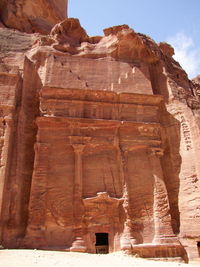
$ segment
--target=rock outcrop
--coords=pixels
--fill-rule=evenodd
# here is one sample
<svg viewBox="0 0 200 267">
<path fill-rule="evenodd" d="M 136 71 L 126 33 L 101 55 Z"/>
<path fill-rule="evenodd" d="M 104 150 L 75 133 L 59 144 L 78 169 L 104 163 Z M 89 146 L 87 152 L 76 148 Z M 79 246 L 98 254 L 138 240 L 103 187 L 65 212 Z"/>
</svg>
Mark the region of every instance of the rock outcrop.
<svg viewBox="0 0 200 267">
<path fill-rule="evenodd" d="M 66 0 L 18 0 L 12 1 L 14 0 L 1 0 L 0 5 L 0 19 L 3 24 L 4 25 L 9 28 L 13 28 L 24 32 L 31 33 L 36 32 L 45 33 L 49 33 L 52 27 L 57 23 L 66 18 L 68 1 Z"/>
<path fill-rule="evenodd" d="M 199 84 L 200 84 L 200 75 L 197 75 L 196 77 L 191 80 L 195 82 Z"/>
<path fill-rule="evenodd" d="M 77 19 L 66 19 L 53 27 L 49 35 L 18 33 L 20 32 L 1 28 L 4 37 L 0 42 L 8 41 L 0 56 L 1 131 L 0 198 L 0 241 L 2 246 L 8 248 L 27 248 L 60 249 L 95 253 L 122 250 L 144 257 L 165 257 L 186 260 L 199 259 L 200 231 L 198 226 L 200 223 L 200 102 L 197 84 L 189 80 L 186 73 L 173 58 L 174 49 L 166 43 L 156 44 L 150 37 L 136 32 L 126 25 L 112 27 L 104 30 L 104 36 L 89 37 Z M 9 34 L 22 42 L 22 50 L 7 37 Z"/>
</svg>

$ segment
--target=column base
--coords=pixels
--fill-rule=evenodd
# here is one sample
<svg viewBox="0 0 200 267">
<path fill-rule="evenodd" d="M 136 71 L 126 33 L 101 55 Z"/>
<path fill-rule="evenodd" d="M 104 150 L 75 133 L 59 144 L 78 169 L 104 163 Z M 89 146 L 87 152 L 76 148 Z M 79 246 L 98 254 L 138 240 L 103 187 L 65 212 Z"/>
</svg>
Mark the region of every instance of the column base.
<svg viewBox="0 0 200 267">
<path fill-rule="evenodd" d="M 181 244 L 177 236 L 173 235 L 171 236 L 155 236 L 152 243 L 155 244 L 166 244 L 170 245 L 168 244 L 175 245 L 181 245 Z"/>
<path fill-rule="evenodd" d="M 130 253 L 132 251 L 132 247 L 137 244 L 137 240 L 135 238 L 126 236 L 122 236 L 120 242 L 120 246 L 121 250 L 126 251 L 124 252 Z"/>
<path fill-rule="evenodd" d="M 84 240 L 83 241 L 82 237 L 76 237 L 75 241 L 72 243 L 72 247 L 70 249 L 71 252 L 86 252 L 87 250 L 87 248 L 86 248 Z"/>
</svg>

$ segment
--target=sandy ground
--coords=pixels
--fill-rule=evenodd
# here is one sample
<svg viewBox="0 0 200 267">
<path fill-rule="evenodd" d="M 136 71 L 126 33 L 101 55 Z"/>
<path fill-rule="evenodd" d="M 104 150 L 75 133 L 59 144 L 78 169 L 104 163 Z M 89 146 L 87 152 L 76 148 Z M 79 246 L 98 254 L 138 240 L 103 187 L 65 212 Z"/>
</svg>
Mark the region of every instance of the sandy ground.
<svg viewBox="0 0 200 267">
<path fill-rule="evenodd" d="M 120 252 L 104 255 L 95 254 L 63 252 L 46 251 L 34 250 L 0 250 L 0 267 L 50 267 L 54 266 L 59 267 L 141 267 L 160 267 L 158 266 L 167 267 L 184 267 L 195 266 L 190 264 L 187 265 L 182 263 L 170 262 L 165 262 L 148 260 L 136 258 L 129 256 L 125 255 Z"/>
</svg>

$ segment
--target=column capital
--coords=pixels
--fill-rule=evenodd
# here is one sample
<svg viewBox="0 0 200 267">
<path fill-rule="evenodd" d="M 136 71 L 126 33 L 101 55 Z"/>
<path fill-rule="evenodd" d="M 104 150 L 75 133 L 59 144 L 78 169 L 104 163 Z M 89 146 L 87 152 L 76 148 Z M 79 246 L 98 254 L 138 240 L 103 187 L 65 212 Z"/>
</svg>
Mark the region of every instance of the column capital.
<svg viewBox="0 0 200 267">
<path fill-rule="evenodd" d="M 5 125 L 8 125 L 9 127 L 13 126 L 14 122 L 12 117 L 9 115 L 7 116 L 3 117 L 5 118 L 2 117 L 1 119 L 1 123 Z"/>
<path fill-rule="evenodd" d="M 72 144 L 72 146 L 74 150 L 74 152 L 79 154 L 83 153 L 83 151 L 86 145 L 82 144 Z"/>
<path fill-rule="evenodd" d="M 154 156 L 158 156 L 156 157 L 161 158 L 164 154 L 164 149 L 163 148 L 155 147 L 151 147 L 148 149 L 149 155 Z"/>
</svg>

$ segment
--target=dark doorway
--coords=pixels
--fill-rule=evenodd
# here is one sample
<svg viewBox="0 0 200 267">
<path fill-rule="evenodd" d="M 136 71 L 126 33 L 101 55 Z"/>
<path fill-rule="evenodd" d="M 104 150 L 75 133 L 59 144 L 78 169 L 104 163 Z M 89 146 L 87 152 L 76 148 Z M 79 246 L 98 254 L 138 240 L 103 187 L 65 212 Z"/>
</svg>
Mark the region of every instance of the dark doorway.
<svg viewBox="0 0 200 267">
<path fill-rule="evenodd" d="M 200 241 L 198 241 L 197 244 L 198 251 L 199 253 L 199 257 L 200 255 Z"/>
<path fill-rule="evenodd" d="M 95 245 L 96 249 L 96 253 L 99 254 L 107 254 L 109 252 L 109 248 L 108 233 L 97 233 L 95 234 L 96 236 L 96 243 Z"/>
</svg>

